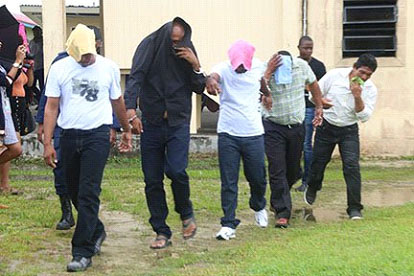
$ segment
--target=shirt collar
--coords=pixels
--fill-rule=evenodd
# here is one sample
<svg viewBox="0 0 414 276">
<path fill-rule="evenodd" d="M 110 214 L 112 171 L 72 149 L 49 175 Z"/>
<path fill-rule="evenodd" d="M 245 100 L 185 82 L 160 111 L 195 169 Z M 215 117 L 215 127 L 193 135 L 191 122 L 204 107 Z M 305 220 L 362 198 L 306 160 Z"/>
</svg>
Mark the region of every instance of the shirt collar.
<svg viewBox="0 0 414 276">
<path fill-rule="evenodd" d="M 343 70 L 341 70 L 340 74 L 344 77 L 348 77 L 353 68 L 351 67 L 347 67 L 349 68 L 343 68 Z"/>
</svg>

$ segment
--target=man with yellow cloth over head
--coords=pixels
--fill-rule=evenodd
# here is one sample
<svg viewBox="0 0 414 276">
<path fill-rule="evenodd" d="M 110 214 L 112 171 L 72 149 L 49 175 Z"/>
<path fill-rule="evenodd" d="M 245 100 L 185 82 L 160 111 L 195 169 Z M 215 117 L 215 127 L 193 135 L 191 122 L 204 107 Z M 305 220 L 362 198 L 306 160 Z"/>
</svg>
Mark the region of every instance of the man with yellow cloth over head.
<svg viewBox="0 0 414 276">
<path fill-rule="evenodd" d="M 112 107 L 123 128 L 122 139 L 118 149 L 122 152 L 131 150 L 131 133 L 126 115 L 126 111 L 120 88 L 120 72 L 118 66 L 113 62 L 97 54 L 95 48 L 95 36 L 93 31 L 80 23 L 71 33 L 66 43 L 66 50 L 69 56 L 56 62 L 51 66 L 46 86 L 45 94 L 48 98 L 45 110 L 44 127 L 44 158 L 47 165 L 55 168 L 56 153 L 51 142 L 53 133 L 56 123 L 63 129 L 61 135 L 61 159 L 68 192 L 74 205 L 78 212 L 76 227 L 72 240 L 72 251 L 73 259 L 67 266 L 67 272 L 85 271 L 92 263 L 91 258 L 100 252 L 101 245 L 106 236 L 103 223 L 98 218 L 102 177 L 110 147 L 109 132 L 112 121 Z"/>
</svg>

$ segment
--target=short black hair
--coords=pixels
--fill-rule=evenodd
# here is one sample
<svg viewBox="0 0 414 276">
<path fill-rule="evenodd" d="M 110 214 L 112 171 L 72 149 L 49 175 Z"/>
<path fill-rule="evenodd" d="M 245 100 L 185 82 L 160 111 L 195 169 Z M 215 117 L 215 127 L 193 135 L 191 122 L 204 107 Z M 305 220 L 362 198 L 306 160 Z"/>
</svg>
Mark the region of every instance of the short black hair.
<svg viewBox="0 0 414 276">
<path fill-rule="evenodd" d="M 299 40 L 299 42 L 298 46 L 300 46 L 303 42 L 308 41 L 313 42 L 312 38 L 310 36 L 304 35 L 306 36 L 302 36 Z"/>
<path fill-rule="evenodd" d="M 287 51 L 285 50 L 282 50 L 278 51 L 278 53 L 279 55 L 283 55 L 290 56 L 291 58 L 291 54 Z"/>
<path fill-rule="evenodd" d="M 366 53 L 365 53 L 360 56 L 359 57 L 357 61 L 355 62 L 354 67 L 357 69 L 363 66 L 365 66 L 371 69 L 374 73 L 377 68 L 377 62 L 376 58 L 372 54 Z"/>
</svg>

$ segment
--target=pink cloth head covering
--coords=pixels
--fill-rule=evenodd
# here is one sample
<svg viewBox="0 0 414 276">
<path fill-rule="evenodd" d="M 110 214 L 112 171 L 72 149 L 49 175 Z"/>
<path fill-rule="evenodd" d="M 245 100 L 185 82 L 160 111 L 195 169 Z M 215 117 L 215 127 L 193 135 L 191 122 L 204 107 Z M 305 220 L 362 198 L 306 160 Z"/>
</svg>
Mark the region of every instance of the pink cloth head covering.
<svg viewBox="0 0 414 276">
<path fill-rule="evenodd" d="M 252 65 L 252 61 L 255 50 L 254 46 L 248 42 L 243 40 L 239 40 L 234 43 L 231 46 L 228 51 L 228 54 L 233 70 L 236 70 L 242 63 L 246 70 L 250 70 Z"/>
</svg>

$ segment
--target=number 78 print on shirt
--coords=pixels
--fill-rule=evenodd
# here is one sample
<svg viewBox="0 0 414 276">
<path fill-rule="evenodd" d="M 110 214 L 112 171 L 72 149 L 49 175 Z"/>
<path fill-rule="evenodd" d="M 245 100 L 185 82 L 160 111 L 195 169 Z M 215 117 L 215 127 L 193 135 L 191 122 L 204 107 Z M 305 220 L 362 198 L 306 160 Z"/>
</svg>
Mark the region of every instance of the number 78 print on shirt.
<svg viewBox="0 0 414 276">
<path fill-rule="evenodd" d="M 98 81 L 94 81 L 85 79 L 78 79 L 72 78 L 72 93 L 75 94 L 80 94 L 81 98 L 85 96 L 86 101 L 93 102 L 97 100 L 97 95 L 99 92 Z"/>
</svg>

